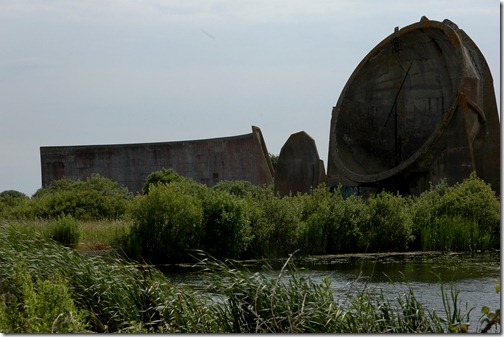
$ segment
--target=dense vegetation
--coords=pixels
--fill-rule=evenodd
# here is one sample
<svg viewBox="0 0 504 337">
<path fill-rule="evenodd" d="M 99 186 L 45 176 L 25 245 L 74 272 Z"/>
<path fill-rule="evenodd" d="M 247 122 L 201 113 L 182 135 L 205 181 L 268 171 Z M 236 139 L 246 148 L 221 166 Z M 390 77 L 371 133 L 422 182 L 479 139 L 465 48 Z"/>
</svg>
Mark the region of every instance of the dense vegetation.
<svg viewBox="0 0 504 337">
<path fill-rule="evenodd" d="M 244 181 L 224 181 L 210 188 L 180 176 L 172 170 L 162 169 L 148 177 L 141 194 L 135 195 L 111 180 L 95 175 L 83 181 L 60 180 L 38 190 L 31 198 L 17 191 L 0 192 L 0 332 L 149 332 L 427 332 L 465 331 L 468 314 L 456 309 L 456 292 L 452 291 L 452 308 L 447 297 L 448 319 L 442 319 L 420 305 L 412 291 L 399 295 L 395 304 L 364 292 L 350 299 L 350 306 L 343 307 L 336 301 L 328 282 L 317 284 L 300 276 L 290 264 L 275 277 L 268 273 L 251 273 L 218 260 L 284 257 L 296 251 L 298 255 L 425 250 L 469 251 L 500 249 L 500 200 L 488 185 L 474 175 L 453 187 L 442 183 L 416 197 L 383 192 L 365 199 L 356 195 L 345 197 L 340 189 L 332 191 L 322 184 L 309 193 L 279 197 L 270 186 L 258 187 Z M 219 259 L 203 257 L 200 263 L 214 279 L 207 290 L 223 300 L 215 300 L 192 289 L 169 283 L 157 269 L 127 261 L 154 263 L 195 262 L 194 255 L 203 251 Z M 89 257 L 83 251 L 110 250 L 128 258 L 107 254 L 107 258 Z M 501 316 L 486 310 L 488 322 Z"/>
<path fill-rule="evenodd" d="M 188 262 L 191 250 L 201 250 L 222 258 L 244 259 L 270 257 L 283 257 L 296 250 L 302 255 L 312 255 L 341 253 L 428 250 L 470 251 L 496 249 L 500 246 L 500 201 L 488 184 L 474 175 L 453 187 L 442 183 L 416 197 L 383 192 L 366 198 L 354 195 L 345 198 L 339 189 L 331 191 L 324 185 L 318 186 L 309 194 L 300 194 L 281 197 L 275 194 L 271 186 L 259 187 L 244 181 L 224 181 L 210 188 L 180 176 L 172 170 L 163 169 L 150 175 L 141 193 L 135 196 L 111 180 L 95 175 L 83 181 L 60 180 L 38 190 L 32 198 L 15 191 L 0 192 L 0 217 L 10 221 L 20 221 L 38 228 L 48 236 L 69 246 L 94 248 L 88 243 L 94 239 L 92 233 L 99 232 L 105 241 L 93 246 L 99 250 L 99 246 L 119 248 L 132 258 L 153 263 Z"/>
<path fill-rule="evenodd" d="M 416 298 L 412 288 L 394 299 L 387 299 L 381 294 L 376 295 L 364 290 L 355 295 L 336 296 L 328 280 L 316 283 L 298 273 L 289 259 L 278 273 L 266 268 L 264 273 L 252 273 L 235 263 L 219 261 L 204 255 L 200 256 L 201 275 L 209 280 L 205 293 L 177 284 L 172 284 L 157 269 L 131 263 L 112 255 L 105 258 L 88 256 L 43 237 L 40 232 L 30 227 L 4 224 L 0 226 L 0 332 L 18 333 L 69 332 L 166 332 L 210 332 L 214 333 L 239 332 L 316 332 L 347 333 L 420 332 L 424 333 L 467 332 L 470 312 L 461 312 L 457 298 L 458 292 L 451 288 L 451 294 L 445 293 L 441 284 L 446 313 L 437 313 L 424 308 Z M 472 331 L 482 331 L 497 314 L 484 307 L 485 318 L 478 327 L 470 327 Z"/>
</svg>

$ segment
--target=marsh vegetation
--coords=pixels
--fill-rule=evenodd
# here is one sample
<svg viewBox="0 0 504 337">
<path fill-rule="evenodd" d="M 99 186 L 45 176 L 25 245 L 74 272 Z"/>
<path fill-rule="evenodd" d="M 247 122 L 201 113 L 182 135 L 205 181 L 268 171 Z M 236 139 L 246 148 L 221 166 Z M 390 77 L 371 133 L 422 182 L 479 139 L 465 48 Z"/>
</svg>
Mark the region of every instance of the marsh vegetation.
<svg viewBox="0 0 504 337">
<path fill-rule="evenodd" d="M 163 170 L 150 176 L 141 194 L 134 195 L 113 181 L 96 175 L 82 181 L 59 180 L 41 189 L 32 198 L 15 191 L 0 192 L 0 330 L 7 332 L 149 332 L 442 332 L 467 330 L 469 312 L 461 312 L 456 289 L 446 289 L 445 316 L 422 306 L 412 288 L 393 299 L 373 296 L 365 291 L 354 294 L 344 305 L 337 301 L 329 280 L 315 281 L 299 273 L 291 260 L 279 270 L 250 273 L 234 260 L 284 258 L 294 252 L 301 257 L 362 252 L 453 251 L 473 252 L 500 249 L 500 204 L 498 198 L 488 185 L 474 175 L 456 186 L 438 185 L 416 197 L 383 192 L 365 199 L 358 196 L 344 197 L 339 189 L 332 191 L 322 184 L 310 193 L 278 197 L 270 186 L 258 187 L 242 181 L 222 182 L 210 188 L 178 175 L 170 170 Z M 152 265 L 181 262 L 199 264 L 215 281 L 203 291 L 171 282 Z M 487 308 L 483 318 L 497 326 L 500 312 Z"/>
</svg>

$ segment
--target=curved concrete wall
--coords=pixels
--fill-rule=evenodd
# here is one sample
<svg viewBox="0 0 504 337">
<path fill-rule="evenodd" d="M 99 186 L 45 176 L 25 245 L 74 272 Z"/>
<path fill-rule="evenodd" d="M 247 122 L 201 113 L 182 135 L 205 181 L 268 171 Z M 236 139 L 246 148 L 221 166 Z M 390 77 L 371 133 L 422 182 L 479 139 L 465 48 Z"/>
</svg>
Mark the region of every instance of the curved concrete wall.
<svg viewBox="0 0 504 337">
<path fill-rule="evenodd" d="M 500 127 L 491 73 L 484 57 L 471 39 L 451 21 L 436 22 L 423 17 L 420 22 L 398 29 L 374 48 L 361 62 L 350 77 L 332 113 L 328 165 L 328 186 L 335 186 L 340 183 L 345 186 L 378 190 L 383 189 L 417 194 L 429 188 L 429 181 L 435 184 L 446 178 L 449 184 L 461 181 L 474 171 L 500 194 Z"/>
<path fill-rule="evenodd" d="M 72 179 L 84 179 L 94 173 L 98 173 L 103 176 L 118 182 L 133 192 L 140 191 L 148 175 L 154 171 L 164 168 L 172 168 L 181 175 L 191 178 L 198 182 L 211 186 L 222 180 L 246 180 L 257 185 L 268 184 L 272 182 L 274 173 L 262 134 L 259 128 L 253 126 L 250 134 L 213 139 L 172 142 L 135 144 L 40 147 L 43 186 L 50 184 L 53 180 L 65 177 Z"/>
</svg>

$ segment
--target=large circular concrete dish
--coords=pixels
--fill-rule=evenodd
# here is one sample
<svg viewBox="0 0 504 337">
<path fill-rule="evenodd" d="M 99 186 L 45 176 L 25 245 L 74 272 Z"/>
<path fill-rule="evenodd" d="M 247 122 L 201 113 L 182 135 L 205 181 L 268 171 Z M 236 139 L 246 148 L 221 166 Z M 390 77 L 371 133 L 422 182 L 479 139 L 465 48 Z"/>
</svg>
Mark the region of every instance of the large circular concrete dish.
<svg viewBox="0 0 504 337">
<path fill-rule="evenodd" d="M 473 58 L 476 53 L 474 43 L 450 21 L 438 22 L 423 18 L 420 22 L 396 30 L 376 46 L 360 63 L 352 74 L 342 92 L 332 115 L 328 167 L 328 178 L 356 185 L 371 185 L 392 178 L 414 166 L 419 170 L 430 170 L 426 167 L 420 168 L 418 164 L 430 166 L 435 159 L 431 154 L 428 160 L 424 157 L 433 149 L 440 149 L 436 144 L 443 136 L 461 102 L 472 106 L 482 120 L 485 116 L 480 106 L 481 98 L 482 68 Z"/>
</svg>

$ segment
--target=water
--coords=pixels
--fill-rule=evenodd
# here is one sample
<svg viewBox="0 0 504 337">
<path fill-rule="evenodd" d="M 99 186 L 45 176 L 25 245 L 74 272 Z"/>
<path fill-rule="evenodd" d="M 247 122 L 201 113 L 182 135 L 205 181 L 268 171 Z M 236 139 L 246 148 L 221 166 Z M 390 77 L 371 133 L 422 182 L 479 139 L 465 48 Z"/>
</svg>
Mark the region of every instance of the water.
<svg viewBox="0 0 504 337">
<path fill-rule="evenodd" d="M 467 313 L 472 307 L 470 330 L 474 331 L 478 325 L 478 321 L 481 316 L 481 308 L 486 305 L 493 311 L 500 307 L 500 294 L 496 293 L 496 280 L 500 280 L 500 252 L 470 254 L 466 253 L 457 253 L 435 252 L 436 253 L 376 254 L 364 254 L 329 256 L 323 256 L 306 259 L 295 259 L 294 263 L 304 276 L 308 276 L 315 281 L 320 281 L 324 278 L 329 278 L 337 301 L 345 303 L 351 296 L 365 289 L 375 292 L 383 291 L 384 295 L 392 301 L 399 296 L 408 292 L 408 284 L 414 289 L 415 297 L 427 308 L 436 310 L 439 316 L 444 316 L 444 308 L 441 293 L 441 282 L 446 292 L 450 297 L 450 283 L 456 289 L 460 290 L 458 298 L 462 314 Z M 170 268 L 165 270 L 165 274 L 171 281 L 195 286 L 201 288 L 206 283 L 200 274 L 179 269 Z M 248 268 L 252 271 L 260 270 L 261 262 L 247 262 Z M 284 261 L 269 262 L 274 267 L 280 269 Z"/>
</svg>

